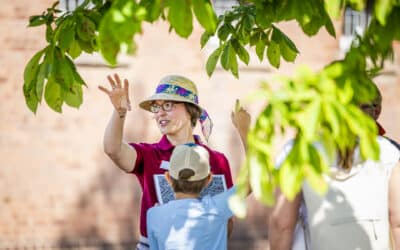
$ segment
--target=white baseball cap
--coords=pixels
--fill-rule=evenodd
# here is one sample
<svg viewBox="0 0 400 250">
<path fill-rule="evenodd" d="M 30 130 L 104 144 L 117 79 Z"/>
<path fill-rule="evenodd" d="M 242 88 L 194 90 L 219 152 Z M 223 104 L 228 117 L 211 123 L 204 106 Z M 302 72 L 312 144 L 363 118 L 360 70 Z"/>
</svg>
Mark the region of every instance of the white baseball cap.
<svg viewBox="0 0 400 250">
<path fill-rule="evenodd" d="M 187 179 L 189 181 L 196 181 L 204 179 L 209 175 L 210 171 L 209 158 L 209 154 L 207 150 L 203 147 L 199 145 L 192 143 L 175 146 L 170 161 L 170 168 L 169 173 L 174 179 L 179 180 L 179 174 L 181 170 L 186 169 L 190 169 L 194 171 L 194 175 Z"/>
</svg>

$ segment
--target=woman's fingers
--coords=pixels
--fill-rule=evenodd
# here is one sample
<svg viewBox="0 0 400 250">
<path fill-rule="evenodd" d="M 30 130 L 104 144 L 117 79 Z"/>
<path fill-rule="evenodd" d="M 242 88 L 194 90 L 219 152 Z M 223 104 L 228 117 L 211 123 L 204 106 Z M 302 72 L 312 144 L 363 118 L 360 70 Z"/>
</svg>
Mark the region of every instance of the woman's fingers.
<svg viewBox="0 0 400 250">
<path fill-rule="evenodd" d="M 100 85 L 97 87 L 102 91 L 108 95 L 110 95 L 110 91 L 104 87 Z"/>
<path fill-rule="evenodd" d="M 131 110 L 131 105 L 129 97 L 129 83 L 127 79 L 124 79 L 124 84 L 123 89 L 121 85 L 121 80 L 118 74 L 113 74 L 115 75 L 108 75 L 107 78 L 112 88 L 111 90 L 108 89 L 102 86 L 98 86 L 98 88 L 109 96 L 113 105 L 117 111 L 121 114 L 125 114 L 127 110 Z"/>
<path fill-rule="evenodd" d="M 108 75 L 107 78 L 113 90 L 114 89 L 116 88 L 116 84 L 110 75 Z"/>
<path fill-rule="evenodd" d="M 117 88 L 121 88 L 121 81 L 118 74 L 114 74 L 114 78 L 116 82 L 116 86 Z"/>
<path fill-rule="evenodd" d="M 131 110 L 130 100 L 129 95 L 129 83 L 127 79 L 124 79 L 124 89 L 127 101 L 127 109 L 130 110 Z"/>
</svg>

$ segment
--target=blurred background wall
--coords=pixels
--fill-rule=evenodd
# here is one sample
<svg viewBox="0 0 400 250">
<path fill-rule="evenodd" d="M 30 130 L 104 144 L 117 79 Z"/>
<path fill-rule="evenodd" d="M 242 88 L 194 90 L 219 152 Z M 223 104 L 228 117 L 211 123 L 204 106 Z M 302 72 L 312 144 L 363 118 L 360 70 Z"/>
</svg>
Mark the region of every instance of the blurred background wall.
<svg viewBox="0 0 400 250">
<path fill-rule="evenodd" d="M 103 154 L 102 143 L 103 132 L 113 109 L 107 97 L 97 89 L 98 84 L 107 85 L 106 76 L 116 72 L 130 81 L 130 95 L 134 107 L 127 117 L 124 136 L 126 141 L 140 141 L 157 142 L 160 135 L 149 113 L 138 109 L 137 103 L 153 92 L 157 83 L 164 75 L 173 73 L 185 75 L 197 83 L 200 95 L 200 103 L 207 109 L 216 124 L 209 142 L 210 146 L 225 153 L 231 164 L 235 177 L 244 155 L 240 142 L 230 120 L 230 114 L 236 98 L 242 99 L 255 90 L 262 80 L 268 80 L 277 73 L 291 75 L 295 67 L 301 64 L 308 64 L 316 71 L 332 60 L 339 58 L 346 44 L 346 20 L 340 20 L 335 24 L 339 34 L 337 40 L 330 37 L 324 29 L 314 38 L 306 37 L 295 23 L 285 23 L 280 26 L 295 42 L 301 52 L 295 64 L 283 63 L 279 70 L 274 69 L 266 63 L 260 63 L 254 53 L 249 67 L 240 66 L 240 78 L 236 79 L 230 74 L 218 68 L 211 78 L 206 75 L 205 66 L 208 54 L 215 48 L 212 40 L 205 49 L 200 50 L 200 38 L 202 31 L 197 24 L 189 40 L 185 40 L 168 31 L 168 24 L 161 22 L 144 26 L 144 34 L 136 38 L 138 49 L 136 56 L 121 55 L 118 68 L 109 68 L 99 55 L 84 55 L 76 61 L 79 70 L 88 85 L 84 92 L 84 104 L 77 110 L 64 106 L 63 113 L 59 114 L 49 109 L 46 104 L 42 104 L 35 115 L 26 107 L 22 91 L 24 66 L 34 53 L 45 46 L 43 28 L 27 28 L 28 16 L 39 14 L 54 2 L 50 0 L 31 0 L 2 1 L 0 5 L 0 211 L 0 249 L 63 248 L 132 248 L 138 237 L 138 221 L 141 190 L 134 176 L 122 172 Z M 389 64 L 383 75 L 376 80 L 383 95 L 383 110 L 380 120 L 389 137 L 400 140 L 400 49 L 397 43 L 395 61 Z M 268 209 L 249 197 L 249 216 L 244 220 L 236 220 L 234 234 L 230 242 L 230 249 L 266 249 Z M 260 105 L 244 104 L 254 117 L 260 109 Z M 229 6 L 225 1 L 216 1 L 220 11 Z"/>
</svg>

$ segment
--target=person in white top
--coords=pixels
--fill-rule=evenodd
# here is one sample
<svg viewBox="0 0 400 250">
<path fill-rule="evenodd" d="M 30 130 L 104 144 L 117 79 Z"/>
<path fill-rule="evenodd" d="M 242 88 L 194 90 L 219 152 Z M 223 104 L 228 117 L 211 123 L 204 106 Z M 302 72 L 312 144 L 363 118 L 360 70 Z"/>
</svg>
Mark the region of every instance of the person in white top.
<svg viewBox="0 0 400 250">
<path fill-rule="evenodd" d="M 292 242 L 291 250 L 309 250 L 311 245 L 310 240 L 310 232 L 308 223 L 308 219 L 307 208 L 304 202 L 304 196 L 303 194 L 300 204 L 300 208 L 298 212 L 297 223 L 294 232 Z M 385 131 L 381 125 L 377 121 L 381 112 L 382 106 L 382 97 L 380 92 L 376 85 L 375 85 L 377 92 L 377 97 L 369 103 L 363 104 L 360 105 L 360 109 L 367 114 L 376 121 L 377 126 L 379 135 L 385 134 Z M 277 165 L 280 165 L 284 160 L 284 159 L 289 152 L 291 148 L 293 142 L 289 142 L 284 148 L 283 152 L 280 155 L 277 160 Z M 399 144 L 393 140 L 387 137 L 384 137 L 387 139 L 395 146 L 400 150 Z M 384 151 L 385 149 L 380 148 Z M 330 246 L 325 246 L 325 248 Z M 362 202 L 355 202 L 358 203 Z M 391 150 L 388 151 L 391 152 Z M 373 236 L 376 237 L 376 235 Z"/>
<path fill-rule="evenodd" d="M 310 249 L 324 250 L 345 249 L 400 249 L 400 165 L 399 161 L 400 155 L 399 151 L 385 138 L 378 136 L 378 142 L 380 149 L 380 157 L 378 161 L 366 160 L 361 159 L 358 147 L 350 155 L 339 158 L 336 164 L 331 166 L 332 173 L 328 178 L 328 191 L 323 197 L 313 191 L 307 183 L 303 184 L 302 192 L 297 195 L 293 201 L 289 201 L 283 194 L 279 195 L 277 202 L 270 217 L 269 232 L 270 250 L 288 250 L 292 247 L 294 231 L 298 217 L 299 209 L 303 198 L 307 210 L 310 239 Z M 291 145 L 289 143 L 283 152 L 289 153 Z"/>
</svg>

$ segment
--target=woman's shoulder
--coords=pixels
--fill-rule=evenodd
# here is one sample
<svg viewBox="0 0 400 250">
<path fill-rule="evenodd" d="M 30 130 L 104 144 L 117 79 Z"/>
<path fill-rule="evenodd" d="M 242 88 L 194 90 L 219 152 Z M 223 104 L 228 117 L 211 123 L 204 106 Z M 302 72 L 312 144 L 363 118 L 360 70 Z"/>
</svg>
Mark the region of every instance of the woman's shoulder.
<svg viewBox="0 0 400 250">
<path fill-rule="evenodd" d="M 399 161 L 400 157 L 400 152 L 397 147 L 393 145 L 391 141 L 390 142 L 387 138 L 380 136 L 378 136 L 377 140 L 379 145 L 380 151 L 380 161 L 383 162 L 395 162 Z"/>
</svg>

